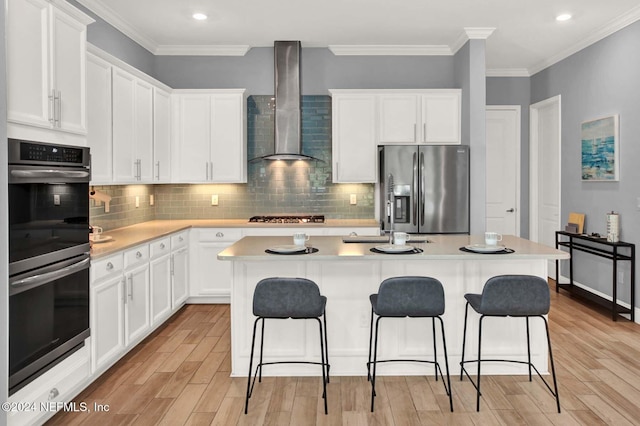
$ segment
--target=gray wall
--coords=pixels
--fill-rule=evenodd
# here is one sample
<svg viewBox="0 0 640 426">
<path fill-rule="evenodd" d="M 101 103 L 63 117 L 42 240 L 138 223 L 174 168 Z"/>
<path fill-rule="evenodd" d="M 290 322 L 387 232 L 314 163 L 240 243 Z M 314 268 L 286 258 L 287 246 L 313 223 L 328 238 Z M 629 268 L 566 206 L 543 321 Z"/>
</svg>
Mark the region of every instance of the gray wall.
<svg viewBox="0 0 640 426">
<path fill-rule="evenodd" d="M 96 21 L 87 27 L 87 38 L 89 42 L 145 73 L 155 78 L 155 59 L 154 55 L 144 48 L 113 27 L 101 18 L 74 0 L 66 0 L 71 4 L 84 12 Z"/>
<path fill-rule="evenodd" d="M 498 77 L 490 77 L 486 79 L 486 101 L 487 105 L 519 105 L 521 109 L 521 160 L 520 165 L 521 169 L 520 178 L 521 183 L 520 206 L 520 235 L 524 238 L 529 238 L 529 108 L 531 95 L 530 78 L 526 77 L 512 77 L 508 78 Z"/>
<path fill-rule="evenodd" d="M 302 95 L 327 95 L 328 89 L 425 88 L 453 88 L 453 58 L 441 56 L 395 56 L 391 57 L 369 56 L 337 56 L 325 48 L 303 48 L 301 56 L 302 81 Z M 243 57 L 205 56 L 156 56 L 156 78 L 173 88 L 246 88 L 249 95 L 270 95 L 274 94 L 273 48 L 253 48 Z"/>
<path fill-rule="evenodd" d="M 8 286 L 4 284 L 0 294 L 0 403 L 8 400 L 8 378 Z M 6 63 L 5 40 L 5 0 L 0 0 L 0 140 L 6 140 L 7 135 L 6 120 L 7 113 L 6 108 Z M 7 207 L 0 209 L 0 233 L 3 237 L 0 241 L 0 282 L 7 283 L 8 279 L 8 212 Z M 7 206 L 8 200 L 7 188 L 8 183 L 7 178 L 8 174 L 7 163 L 7 149 L 0 149 L 0 206 Z M 0 413 L 0 425 L 6 424 L 6 413 L 3 409 Z"/>
<path fill-rule="evenodd" d="M 597 43 L 538 73 L 531 78 L 531 104 L 556 95 L 561 95 L 562 109 L 561 135 L 562 139 L 561 171 L 562 181 L 562 198 L 561 214 L 562 222 L 566 222 L 569 212 L 581 212 L 586 214 L 586 231 L 606 234 L 606 223 L 605 214 L 613 210 L 620 213 L 621 240 L 635 243 L 640 243 L 640 209 L 637 205 L 640 194 L 640 144 L 638 140 L 640 131 L 640 22 L 636 22 Z M 581 138 L 580 129 L 583 121 L 619 113 L 620 125 L 620 182 L 582 182 L 581 177 Z M 611 262 L 587 254 L 575 253 L 575 277 L 578 281 L 604 293 L 611 294 Z M 618 293 L 621 298 L 628 301 L 629 270 L 626 264 L 623 269 L 624 283 Z"/>
<path fill-rule="evenodd" d="M 485 111 L 486 99 L 485 76 L 485 40 L 470 40 L 454 56 L 454 69 L 455 87 L 462 87 L 462 143 L 470 146 L 470 208 L 471 212 L 470 225 L 471 234 L 481 233 L 485 231 L 486 223 L 486 195 L 485 183 L 486 177 L 486 156 Z"/>
</svg>

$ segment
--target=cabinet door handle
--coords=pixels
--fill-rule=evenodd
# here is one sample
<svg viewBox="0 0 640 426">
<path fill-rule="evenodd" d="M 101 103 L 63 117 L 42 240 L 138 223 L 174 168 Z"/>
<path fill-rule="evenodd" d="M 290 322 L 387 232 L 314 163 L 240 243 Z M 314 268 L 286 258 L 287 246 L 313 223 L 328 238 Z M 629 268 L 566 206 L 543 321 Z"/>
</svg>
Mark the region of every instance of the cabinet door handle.
<svg viewBox="0 0 640 426">
<path fill-rule="evenodd" d="M 112 263 L 110 262 L 108 262 L 106 266 L 107 271 L 108 270 L 112 270 L 114 267 Z"/>
<path fill-rule="evenodd" d="M 511 212 L 509 213 L 515 212 L 515 209 L 513 208 L 509 208 L 511 209 L 507 209 L 506 212 Z"/>
<path fill-rule="evenodd" d="M 340 179 L 339 172 L 340 174 L 339 163 L 339 162 L 334 163 L 337 165 L 335 165 L 336 171 L 336 180 L 339 181 Z"/>
<path fill-rule="evenodd" d="M 127 278 L 125 277 L 123 277 L 121 281 L 122 287 L 122 295 L 123 303 L 126 305 L 128 303 L 127 296 L 128 292 L 127 283 Z"/>
<path fill-rule="evenodd" d="M 162 243 L 160 245 L 160 249 L 164 250 L 166 246 L 164 245 L 166 244 Z"/>
<path fill-rule="evenodd" d="M 175 254 L 172 254 L 170 258 L 170 274 L 173 278 L 174 274 L 174 268 L 175 258 Z"/>
<path fill-rule="evenodd" d="M 224 233 L 222 232 L 217 232 L 216 235 L 216 237 L 224 237 Z"/>
<path fill-rule="evenodd" d="M 423 142 L 426 142 L 426 123 L 423 123 L 423 136 L 422 138 Z"/>
<path fill-rule="evenodd" d="M 142 258 L 142 254 L 139 250 L 137 253 L 136 251 L 136 258 L 138 259 Z"/>
<path fill-rule="evenodd" d="M 129 283 L 128 290 L 128 298 L 133 301 L 133 274 L 130 274 L 128 278 Z"/>
<path fill-rule="evenodd" d="M 61 91 L 58 91 L 57 102 L 58 102 L 57 109 L 57 126 L 60 127 L 61 127 Z"/>
<path fill-rule="evenodd" d="M 209 179 L 209 163 L 207 162 L 205 163 L 206 173 L 206 181 L 210 180 Z"/>
<path fill-rule="evenodd" d="M 178 237 L 179 242 L 185 241 L 183 240 L 185 239 L 181 236 Z"/>
<path fill-rule="evenodd" d="M 419 141 L 417 139 L 417 125 L 418 124 L 414 123 L 414 130 L 413 128 L 414 132 L 414 142 L 415 142 Z"/>
<path fill-rule="evenodd" d="M 210 164 L 210 177 L 212 181 L 213 179 L 213 164 L 212 162 L 208 163 Z"/>
<path fill-rule="evenodd" d="M 49 101 L 49 120 L 52 125 L 55 125 L 55 120 L 54 114 L 55 102 L 54 103 L 55 94 L 54 96 L 55 90 L 52 89 L 48 97 Z"/>
<path fill-rule="evenodd" d="M 53 400 L 59 396 L 59 390 L 56 388 L 52 388 L 54 389 L 51 389 L 48 396 L 48 400 Z"/>
<path fill-rule="evenodd" d="M 156 180 L 160 180 L 160 161 L 157 161 L 156 164 L 157 171 Z"/>
</svg>

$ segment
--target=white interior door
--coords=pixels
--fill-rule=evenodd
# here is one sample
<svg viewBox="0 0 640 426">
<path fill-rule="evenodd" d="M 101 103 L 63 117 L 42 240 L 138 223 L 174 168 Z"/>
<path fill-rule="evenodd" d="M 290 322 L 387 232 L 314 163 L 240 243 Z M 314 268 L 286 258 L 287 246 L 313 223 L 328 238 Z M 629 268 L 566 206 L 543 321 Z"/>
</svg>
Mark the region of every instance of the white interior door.
<svg viewBox="0 0 640 426">
<path fill-rule="evenodd" d="M 531 173 L 530 190 L 531 205 L 530 220 L 530 238 L 534 241 L 553 247 L 555 246 L 555 231 L 561 230 L 560 216 L 561 184 L 560 162 L 561 150 L 561 101 L 560 96 L 556 96 L 530 106 L 531 128 L 531 160 L 530 169 Z M 549 261 L 548 275 L 555 278 L 555 261 Z"/>
<path fill-rule="evenodd" d="M 520 119 L 521 115 L 520 106 L 488 106 L 486 112 L 486 144 L 487 148 L 486 163 L 486 230 L 511 235 L 520 236 L 520 139 Z"/>
</svg>

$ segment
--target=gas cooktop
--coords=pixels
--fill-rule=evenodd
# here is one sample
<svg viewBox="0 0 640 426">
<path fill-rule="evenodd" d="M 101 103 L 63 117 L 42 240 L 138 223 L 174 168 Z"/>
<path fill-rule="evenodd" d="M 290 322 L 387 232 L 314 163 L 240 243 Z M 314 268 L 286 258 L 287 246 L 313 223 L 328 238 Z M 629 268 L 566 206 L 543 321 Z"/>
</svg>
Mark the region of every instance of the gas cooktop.
<svg viewBox="0 0 640 426">
<path fill-rule="evenodd" d="M 324 215 L 283 215 L 281 216 L 254 216 L 249 219 L 249 222 L 260 223 L 281 223 L 285 224 L 306 223 L 324 223 L 325 219 Z"/>
</svg>

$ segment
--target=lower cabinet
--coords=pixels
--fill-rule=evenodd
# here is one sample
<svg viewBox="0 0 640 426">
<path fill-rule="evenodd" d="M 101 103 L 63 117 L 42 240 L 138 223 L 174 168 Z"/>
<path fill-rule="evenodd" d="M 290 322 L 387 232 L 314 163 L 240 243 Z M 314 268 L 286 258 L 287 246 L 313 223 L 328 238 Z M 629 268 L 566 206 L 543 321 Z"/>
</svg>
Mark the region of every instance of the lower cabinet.
<svg viewBox="0 0 640 426">
<path fill-rule="evenodd" d="M 188 262 L 189 256 L 188 231 L 184 231 L 112 255 L 92 262 L 91 269 L 90 317 L 91 337 L 91 370 L 94 375 L 100 374 L 121 358 L 123 354 L 139 342 L 184 304 L 188 295 Z"/>
<path fill-rule="evenodd" d="M 234 228 L 192 228 L 191 233 L 191 253 L 190 268 L 192 272 L 189 303 L 230 303 L 231 276 L 231 262 L 218 260 L 216 255 L 242 237 L 242 230 Z"/>
<path fill-rule="evenodd" d="M 184 231 L 171 236 L 171 246 L 172 250 L 171 261 L 171 280 L 172 284 L 171 293 L 171 300 L 172 310 L 174 311 L 183 305 L 186 301 L 189 295 L 189 284 L 191 279 L 189 257 L 189 235 L 191 231 Z"/>
</svg>

